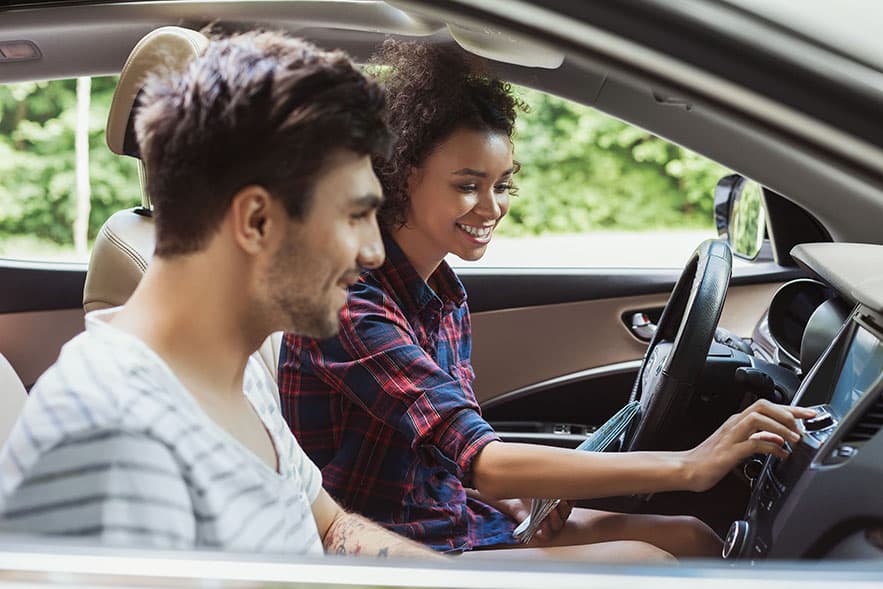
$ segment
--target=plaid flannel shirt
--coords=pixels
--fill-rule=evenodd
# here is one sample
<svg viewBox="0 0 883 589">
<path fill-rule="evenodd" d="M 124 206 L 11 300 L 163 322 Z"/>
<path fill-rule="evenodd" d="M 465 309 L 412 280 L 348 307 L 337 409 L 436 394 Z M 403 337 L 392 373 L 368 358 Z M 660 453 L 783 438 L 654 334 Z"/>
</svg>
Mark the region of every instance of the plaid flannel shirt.
<svg viewBox="0 0 883 589">
<path fill-rule="evenodd" d="M 339 336 L 321 341 L 286 333 L 280 354 L 279 381 L 283 413 L 299 443 L 322 471 L 324 486 L 344 507 L 363 514 L 390 529 L 442 551 L 461 551 L 483 546 L 517 543 L 511 534 L 515 523 L 494 508 L 465 494 L 464 483 L 469 481 L 472 462 L 486 444 L 499 438 L 482 416 L 472 389 L 471 330 L 465 290 L 454 272 L 444 261 L 425 283 L 393 240 L 385 236 L 387 258 L 382 267 L 366 273 L 349 291 L 347 304 L 342 312 Z"/>
</svg>

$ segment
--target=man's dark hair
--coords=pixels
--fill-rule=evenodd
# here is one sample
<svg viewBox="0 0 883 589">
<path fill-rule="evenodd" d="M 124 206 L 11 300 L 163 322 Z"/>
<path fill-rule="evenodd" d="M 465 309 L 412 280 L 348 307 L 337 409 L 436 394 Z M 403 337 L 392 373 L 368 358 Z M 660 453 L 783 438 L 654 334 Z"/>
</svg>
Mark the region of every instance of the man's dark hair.
<svg viewBox="0 0 883 589">
<path fill-rule="evenodd" d="M 385 201 L 379 213 L 380 224 L 388 230 L 404 224 L 408 205 L 407 182 L 412 167 L 420 167 L 438 145 L 459 129 L 498 132 L 512 139 L 517 112 L 527 110 L 526 104 L 512 94 L 510 85 L 483 72 L 477 61 L 455 48 L 410 42 L 402 42 L 390 39 L 386 41 L 372 61 L 376 66 L 374 74 L 385 86 L 388 124 L 396 138 L 390 156 L 376 155 L 372 163 L 384 189 Z"/>
<path fill-rule="evenodd" d="M 136 121 L 136 132 L 147 172 L 147 188 L 154 205 L 157 231 L 156 256 L 171 256 L 200 250 L 219 226 L 238 190 L 250 185 L 261 185 L 282 202 L 291 218 L 302 218 L 309 209 L 315 184 L 330 156 L 342 148 L 366 155 L 384 155 L 391 139 L 384 121 L 384 94 L 375 82 L 366 78 L 342 51 L 326 52 L 305 41 L 274 32 L 251 32 L 212 40 L 202 55 L 194 60 L 184 72 L 153 76 L 145 84 Z"/>
</svg>

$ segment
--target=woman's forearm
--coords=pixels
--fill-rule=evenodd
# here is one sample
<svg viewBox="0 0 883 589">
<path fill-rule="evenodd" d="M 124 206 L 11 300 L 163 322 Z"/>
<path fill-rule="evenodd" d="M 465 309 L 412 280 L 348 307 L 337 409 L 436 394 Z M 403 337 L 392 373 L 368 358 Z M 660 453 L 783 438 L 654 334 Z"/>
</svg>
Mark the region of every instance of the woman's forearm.
<svg viewBox="0 0 883 589">
<path fill-rule="evenodd" d="M 553 497 L 565 499 L 582 499 L 629 494 L 691 489 L 690 473 L 686 465 L 685 452 L 671 452 L 592 453 L 528 444 L 492 442 L 483 449 L 473 464 L 473 484 L 483 495 L 496 498 L 535 497 Z"/>
</svg>

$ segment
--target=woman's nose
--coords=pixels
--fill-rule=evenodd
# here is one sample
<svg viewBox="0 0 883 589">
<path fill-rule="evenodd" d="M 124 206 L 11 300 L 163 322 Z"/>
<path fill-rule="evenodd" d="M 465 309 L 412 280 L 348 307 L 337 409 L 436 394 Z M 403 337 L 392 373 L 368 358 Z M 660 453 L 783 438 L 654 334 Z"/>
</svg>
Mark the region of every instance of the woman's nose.
<svg viewBox="0 0 883 589">
<path fill-rule="evenodd" d="M 492 188 L 488 193 L 482 194 L 474 210 L 483 217 L 495 220 L 501 217 L 502 213 L 502 206 Z"/>
</svg>

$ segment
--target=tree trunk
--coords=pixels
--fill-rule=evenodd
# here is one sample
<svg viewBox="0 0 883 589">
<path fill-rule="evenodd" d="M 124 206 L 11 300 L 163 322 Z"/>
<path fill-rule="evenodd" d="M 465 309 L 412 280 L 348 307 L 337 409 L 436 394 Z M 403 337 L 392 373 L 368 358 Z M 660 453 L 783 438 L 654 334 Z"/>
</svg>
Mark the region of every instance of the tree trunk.
<svg viewBox="0 0 883 589">
<path fill-rule="evenodd" d="M 88 235 L 91 193 L 89 167 L 89 116 L 91 96 L 91 77 L 80 77 L 77 81 L 77 116 L 75 142 L 76 215 L 73 226 L 74 240 L 75 249 L 78 256 L 85 257 L 88 252 Z"/>
</svg>

